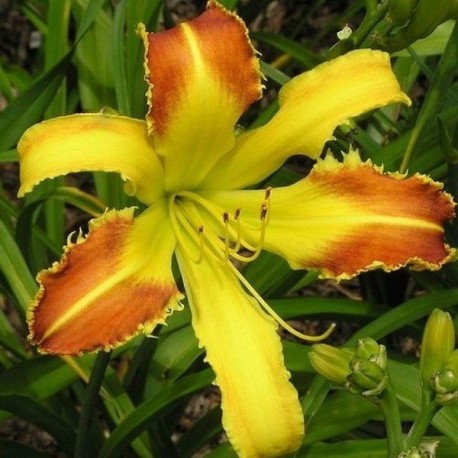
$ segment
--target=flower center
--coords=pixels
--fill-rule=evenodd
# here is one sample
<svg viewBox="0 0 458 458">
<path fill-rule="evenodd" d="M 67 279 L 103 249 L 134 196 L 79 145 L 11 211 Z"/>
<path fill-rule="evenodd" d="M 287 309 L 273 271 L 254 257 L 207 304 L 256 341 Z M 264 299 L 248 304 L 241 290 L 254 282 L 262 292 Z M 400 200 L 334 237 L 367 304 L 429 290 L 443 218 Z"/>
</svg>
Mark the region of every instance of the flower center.
<svg viewBox="0 0 458 458">
<path fill-rule="evenodd" d="M 202 257 L 208 253 L 223 262 L 233 259 L 243 262 L 250 262 L 256 259 L 262 251 L 266 229 L 269 221 L 270 213 L 270 200 L 271 188 L 265 191 L 264 199 L 260 202 L 259 219 L 253 222 L 253 218 L 244 219 L 242 208 L 237 208 L 232 212 L 225 209 L 193 192 L 183 191 L 173 194 L 169 199 L 169 212 L 174 230 L 181 247 L 186 250 L 187 254 L 197 263 L 201 261 Z"/>
<path fill-rule="evenodd" d="M 270 216 L 270 201 L 271 191 L 269 187 L 265 192 L 264 199 L 260 202 L 259 219 L 253 223 L 253 219 L 244 221 L 241 208 L 237 208 L 233 213 L 221 208 L 216 204 L 195 193 L 184 191 L 173 194 L 169 199 L 169 212 L 172 225 L 180 247 L 187 256 L 196 263 L 202 262 L 203 256 L 209 255 L 214 257 L 221 264 L 227 265 L 245 288 L 277 323 L 292 334 L 301 339 L 310 342 L 319 342 L 331 334 L 335 326 L 331 325 L 326 332 L 318 336 L 311 336 L 305 335 L 294 329 L 279 316 L 262 298 L 232 263 L 230 258 L 249 263 L 258 257 L 263 247 L 266 229 L 268 225 Z"/>
</svg>

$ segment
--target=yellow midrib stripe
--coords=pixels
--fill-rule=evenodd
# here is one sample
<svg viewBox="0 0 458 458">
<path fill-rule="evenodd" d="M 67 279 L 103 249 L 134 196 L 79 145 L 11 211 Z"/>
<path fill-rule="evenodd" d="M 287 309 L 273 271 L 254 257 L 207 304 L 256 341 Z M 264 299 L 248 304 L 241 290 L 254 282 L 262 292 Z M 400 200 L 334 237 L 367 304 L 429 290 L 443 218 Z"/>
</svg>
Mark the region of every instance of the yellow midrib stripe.
<svg viewBox="0 0 458 458">
<path fill-rule="evenodd" d="M 97 299 L 105 292 L 110 290 L 115 285 L 129 276 L 131 270 L 127 268 L 116 273 L 93 289 L 87 294 L 77 301 L 74 304 L 70 309 L 66 311 L 56 320 L 52 324 L 47 330 L 43 336 L 42 340 L 46 339 L 56 332 L 68 322 L 73 319 L 79 314 L 84 312 L 84 309 L 88 307 L 90 303 L 95 301 Z"/>
<path fill-rule="evenodd" d="M 337 216 L 329 216 L 317 217 L 313 216 L 309 218 L 318 223 L 321 221 L 325 222 L 340 221 L 348 222 L 350 224 L 385 224 L 394 226 L 415 227 L 424 228 L 443 232 L 443 229 L 441 225 L 426 220 L 404 217 L 373 215 L 361 215 L 355 216 L 339 215 Z M 307 221 L 307 217 L 303 218 L 299 217 L 298 220 L 302 219 Z M 273 221 L 275 221 L 275 217 L 272 217 Z M 293 225 L 294 221 L 292 221 Z"/>
</svg>

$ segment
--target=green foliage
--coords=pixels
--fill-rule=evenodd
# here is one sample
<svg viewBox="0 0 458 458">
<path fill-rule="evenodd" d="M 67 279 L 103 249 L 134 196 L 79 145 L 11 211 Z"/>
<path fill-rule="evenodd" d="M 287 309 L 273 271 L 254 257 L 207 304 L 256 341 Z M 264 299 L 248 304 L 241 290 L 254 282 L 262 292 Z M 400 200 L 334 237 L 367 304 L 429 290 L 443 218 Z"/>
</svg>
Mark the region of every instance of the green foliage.
<svg viewBox="0 0 458 458">
<path fill-rule="evenodd" d="M 172 436 L 192 395 L 210 389 L 215 376 L 205 362 L 192 329 L 188 309 L 169 318 L 168 326 L 155 329 L 156 338 L 138 337 L 112 353 L 62 359 L 38 355 L 26 342 L 25 312 L 36 291 L 35 274 L 58 258 L 67 235 L 79 225 L 69 227 L 66 218 L 69 211 L 78 224 L 102 213 L 106 206 L 119 208 L 137 203 L 123 193 L 122 181 L 115 174 L 81 174 L 69 183 L 61 178 L 45 183 L 19 203 L 12 193 L 14 187 L 0 182 L 0 419 L 4 422 L 16 416 L 50 434 L 64 453 L 77 457 L 190 457 L 202 447 L 211 444 L 210 458 L 236 456 L 228 444 L 216 445 L 222 432 L 220 408 L 213 408 L 179 435 Z M 301 395 L 307 426 L 305 442 L 295 457 L 385 457 L 399 446 L 417 447 L 425 435 L 439 441 L 436 457 L 455 458 L 458 441 L 458 403 L 440 406 L 421 388 L 418 356 L 401 354 L 400 342 L 407 337 L 419 342 L 426 317 L 436 308 L 447 309 L 456 324 L 458 305 L 458 269 L 456 261 L 437 272 L 392 274 L 373 272 L 342 286 L 320 281 L 314 272 L 293 271 L 275 255 L 264 253 L 243 271 L 248 280 L 284 319 L 334 321 L 339 326 L 351 323 L 340 344 L 353 347 L 359 339 L 370 337 L 384 344 L 389 355 L 387 401 L 381 405 L 337 388 L 315 373 L 307 357 L 312 346 L 286 341 L 284 347 L 286 364 Z M 351 143 L 359 146 L 363 155 L 390 170 L 427 173 L 444 183 L 458 201 L 457 149 L 458 89 L 456 84 L 458 35 L 455 10 L 440 14 L 440 7 L 433 7 L 435 25 L 444 24 L 435 32 L 421 22 L 428 0 L 378 3 L 374 0 L 351 2 L 295 2 L 294 12 L 287 2 L 277 2 L 290 9 L 279 27 L 269 26 L 267 12 L 271 2 L 224 0 L 225 7 L 235 10 L 250 24 L 259 24 L 251 36 L 263 53 L 262 67 L 271 99 L 250 109 L 245 123 L 253 126 L 262 125 L 275 113 L 277 90 L 294 75 L 354 48 L 379 47 L 394 53 L 393 66 L 403 89 L 412 95 L 413 108 L 389 107 L 339 128 L 331 148 L 345 151 Z M 18 161 L 15 145 L 25 129 L 42 119 L 80 111 L 113 110 L 125 116 L 144 117 L 143 45 L 135 32 L 140 21 L 154 32 L 175 17 L 162 0 L 24 0 L 18 3 L 21 12 L 41 34 L 41 44 L 23 69 L 0 55 L 0 91 L 5 108 L 0 113 L 0 172 Z M 47 452 L 0 437 L 0 456 L 45 457 Z M 270 184 L 283 185 L 296 181 L 298 174 L 287 165 L 270 179 Z M 349 38 L 338 41 L 335 34 L 348 23 L 355 29 Z M 458 224 L 447 227 L 450 243 L 458 245 Z M 411 428 L 408 437 L 401 439 L 399 421 Z M 455 382 L 439 378 L 433 383 L 440 387 Z M 333 297 L 319 297 L 331 288 Z"/>
</svg>

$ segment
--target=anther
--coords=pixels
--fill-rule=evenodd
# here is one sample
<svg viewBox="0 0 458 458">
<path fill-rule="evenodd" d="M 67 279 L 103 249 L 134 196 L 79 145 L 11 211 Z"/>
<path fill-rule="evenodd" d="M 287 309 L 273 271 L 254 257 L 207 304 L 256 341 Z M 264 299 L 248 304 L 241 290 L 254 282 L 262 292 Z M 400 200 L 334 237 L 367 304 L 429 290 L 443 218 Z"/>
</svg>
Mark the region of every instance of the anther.
<svg viewBox="0 0 458 458">
<path fill-rule="evenodd" d="M 265 200 L 269 200 L 269 199 L 271 195 L 272 188 L 271 187 L 267 187 L 269 188 L 266 188 L 265 193 Z"/>
<path fill-rule="evenodd" d="M 268 212 L 268 207 L 266 202 L 263 202 L 261 206 L 260 217 L 262 221 L 264 221 Z"/>
<path fill-rule="evenodd" d="M 204 226 L 202 225 L 198 227 L 199 241 L 199 256 L 196 262 L 198 264 L 202 261 L 203 257 L 204 249 Z"/>
<path fill-rule="evenodd" d="M 234 215 L 234 219 L 236 223 L 236 231 L 237 237 L 235 246 L 233 248 L 233 252 L 238 253 L 241 247 L 241 221 L 240 223 L 241 208 L 237 208 L 235 211 Z"/>
<path fill-rule="evenodd" d="M 229 215 L 227 211 L 226 211 L 224 212 L 223 212 L 224 232 L 225 255 L 225 260 L 228 261 L 229 259 L 230 249 L 229 242 L 230 244 L 229 237 Z"/>
</svg>

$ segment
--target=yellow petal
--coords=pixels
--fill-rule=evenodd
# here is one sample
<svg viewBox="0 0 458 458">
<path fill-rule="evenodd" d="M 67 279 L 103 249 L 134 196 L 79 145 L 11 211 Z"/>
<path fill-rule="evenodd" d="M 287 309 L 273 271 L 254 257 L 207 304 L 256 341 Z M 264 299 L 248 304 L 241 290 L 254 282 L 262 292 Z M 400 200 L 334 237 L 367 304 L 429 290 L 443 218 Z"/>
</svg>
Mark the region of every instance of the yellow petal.
<svg viewBox="0 0 458 458">
<path fill-rule="evenodd" d="M 395 102 L 410 103 L 408 97 L 402 92 L 390 66 L 389 55 L 378 51 L 365 49 L 351 52 L 332 61 L 324 63 L 312 70 L 294 78 L 284 86 L 279 95 L 280 108 L 277 114 L 264 126 L 240 135 L 233 150 L 222 158 L 205 182 L 202 187 L 216 189 L 233 189 L 245 187 L 258 182 L 278 169 L 288 157 L 294 154 L 304 154 L 316 159 L 321 153 L 325 142 L 331 139 L 334 129 L 351 118 L 373 109 Z"/>
<path fill-rule="evenodd" d="M 270 208 L 264 243 L 265 248 L 286 258 L 294 268 L 319 269 L 323 276 L 341 279 L 349 278 L 362 271 L 379 267 L 390 270 L 409 264 L 416 269 L 437 269 L 450 259 L 454 251 L 444 244 L 443 224 L 454 216 L 454 204 L 450 196 L 442 191 L 441 185 L 424 176 L 418 175 L 407 178 L 398 174 L 385 174 L 368 162 L 362 163 L 357 152 L 350 152 L 342 164 L 329 156 L 317 164 L 308 177 L 289 187 L 273 189 L 270 193 Z M 205 194 L 206 198 L 226 209 L 241 208 L 241 225 L 245 230 L 244 235 L 254 244 L 260 235 L 249 228 L 259 226 L 259 203 L 264 199 L 264 191 L 225 191 Z"/>
<path fill-rule="evenodd" d="M 78 114 L 45 121 L 32 127 L 25 132 L 18 145 L 21 170 L 21 186 L 18 196 L 22 196 L 43 180 L 72 172 L 95 171 L 119 172 L 125 180 L 129 180 L 130 190 L 141 200 L 146 203 L 154 201 L 163 194 L 163 171 L 158 158 L 154 153 L 151 142 L 147 135 L 146 123 L 141 121 L 124 117 L 101 114 Z"/>
<path fill-rule="evenodd" d="M 161 323 L 173 310 L 178 309 L 180 296 L 174 282 L 170 266 L 175 240 L 167 219 L 165 206 L 161 203 L 149 209 L 138 218 L 133 219 L 133 208 L 120 211 L 110 211 L 100 218 L 91 221 L 88 237 L 79 236 L 76 242 L 66 246 L 62 260 L 38 275 L 40 289 L 28 312 L 28 318 L 31 342 L 37 344 L 42 352 L 60 354 L 78 354 L 84 351 L 109 350 L 141 332 L 149 333 L 157 323 Z"/>
<path fill-rule="evenodd" d="M 302 411 L 296 391 L 289 381 L 289 374 L 284 367 L 282 350 L 276 323 L 261 311 L 256 301 L 245 293 L 227 265 L 219 264 L 208 255 L 197 265 L 178 250 L 178 259 L 192 311 L 192 323 L 201 345 L 205 347 L 208 361 L 216 372 L 216 384 L 220 387 L 222 395 L 223 425 L 234 448 L 241 458 L 275 457 L 294 451 L 301 445 L 304 428 Z"/>
<path fill-rule="evenodd" d="M 157 153 L 165 158 L 166 186 L 169 191 L 191 190 L 201 181 L 219 157 L 234 145 L 234 127 L 238 119 L 248 106 L 261 97 L 261 87 L 259 65 L 247 35 L 247 29 L 239 18 L 214 1 L 210 1 L 206 11 L 196 19 L 159 33 L 146 33 L 141 30 L 146 45 L 146 78 L 149 83 L 148 97 L 150 109 L 147 117 Z"/>
</svg>

